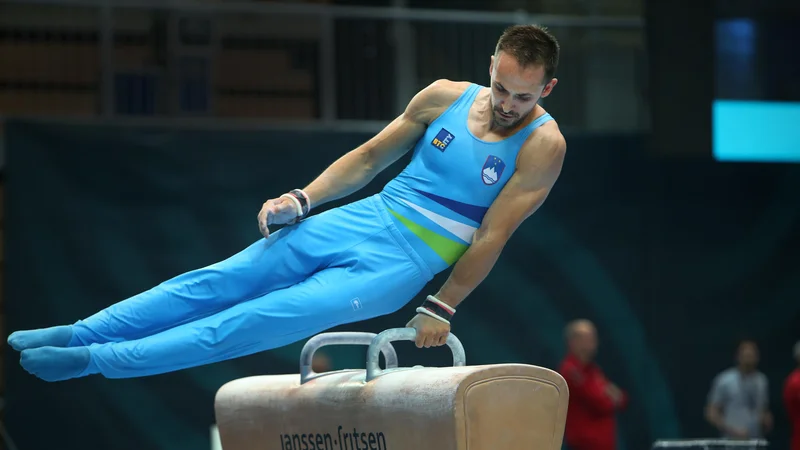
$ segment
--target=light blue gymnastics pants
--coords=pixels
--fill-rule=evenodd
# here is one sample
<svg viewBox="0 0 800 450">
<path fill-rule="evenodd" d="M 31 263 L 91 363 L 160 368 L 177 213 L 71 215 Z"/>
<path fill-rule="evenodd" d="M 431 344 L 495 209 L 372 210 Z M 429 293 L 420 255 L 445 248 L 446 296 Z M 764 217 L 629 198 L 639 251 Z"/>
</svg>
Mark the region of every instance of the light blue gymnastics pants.
<svg viewBox="0 0 800 450">
<path fill-rule="evenodd" d="M 215 264 L 179 275 L 148 290 L 111 306 L 71 326 L 72 336 L 65 349 L 51 350 L 57 361 L 59 352 L 78 347 L 89 349 L 89 366 L 73 374 L 58 372 L 59 368 L 47 366 L 42 370 L 51 381 L 99 373 L 108 378 L 126 378 L 153 375 L 207 364 L 264 351 L 292 343 L 336 326 L 392 313 L 412 299 L 434 275 L 399 233 L 378 194 L 356 202 L 312 216 L 299 224 L 288 226 L 258 241 L 231 257 Z"/>
</svg>

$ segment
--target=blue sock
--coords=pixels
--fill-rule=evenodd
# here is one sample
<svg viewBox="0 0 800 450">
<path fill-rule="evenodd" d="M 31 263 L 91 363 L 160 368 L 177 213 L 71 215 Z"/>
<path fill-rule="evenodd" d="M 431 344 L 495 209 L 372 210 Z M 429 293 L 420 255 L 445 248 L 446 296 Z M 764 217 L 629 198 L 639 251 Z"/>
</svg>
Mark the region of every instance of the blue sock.
<svg viewBox="0 0 800 450">
<path fill-rule="evenodd" d="M 92 367 L 90 351 L 87 347 L 60 348 L 56 347 L 42 347 L 23 350 L 21 354 L 20 363 L 27 372 L 49 382 L 65 380 L 85 376 L 98 371 Z"/>
<path fill-rule="evenodd" d="M 9 336 L 8 341 L 9 345 L 15 350 L 19 351 L 47 346 L 54 347 L 65 347 L 69 346 L 73 336 L 72 326 L 65 325 L 47 328 L 14 332 Z"/>
</svg>

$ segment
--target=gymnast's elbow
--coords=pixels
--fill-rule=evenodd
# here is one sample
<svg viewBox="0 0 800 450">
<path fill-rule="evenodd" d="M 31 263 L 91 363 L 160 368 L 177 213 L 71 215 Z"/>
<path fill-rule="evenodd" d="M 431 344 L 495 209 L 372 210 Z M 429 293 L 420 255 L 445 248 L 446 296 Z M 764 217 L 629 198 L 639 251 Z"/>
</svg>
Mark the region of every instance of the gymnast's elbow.
<svg viewBox="0 0 800 450">
<path fill-rule="evenodd" d="M 495 227 L 491 227 L 484 224 L 477 229 L 473 235 L 471 245 L 483 247 L 487 249 L 491 249 L 499 254 L 502 250 L 510 238 L 510 234 L 501 229 Z"/>
</svg>

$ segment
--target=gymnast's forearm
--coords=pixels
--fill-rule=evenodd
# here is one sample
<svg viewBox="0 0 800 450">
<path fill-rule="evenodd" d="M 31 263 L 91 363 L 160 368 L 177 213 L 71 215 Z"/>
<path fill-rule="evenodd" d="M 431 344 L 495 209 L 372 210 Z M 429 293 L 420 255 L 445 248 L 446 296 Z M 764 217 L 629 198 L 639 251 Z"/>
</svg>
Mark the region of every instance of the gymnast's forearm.
<svg viewBox="0 0 800 450">
<path fill-rule="evenodd" d="M 506 240 L 490 235 L 479 230 L 476 234 L 471 245 L 454 266 L 449 277 L 435 296 L 439 300 L 455 308 L 486 278 L 496 263 L 505 244 Z"/>
<path fill-rule="evenodd" d="M 341 157 L 332 164 L 318 177 L 304 189 L 310 200 L 312 209 L 323 204 L 349 195 L 361 189 L 374 179 L 376 175 L 395 162 L 413 147 L 416 142 L 425 132 L 425 124 L 412 114 L 404 113 L 384 128 L 381 132 L 365 143 Z"/>
<path fill-rule="evenodd" d="M 374 179 L 378 172 L 370 162 L 368 154 L 360 149 L 356 149 L 340 157 L 308 185 L 304 189 L 310 200 L 312 207 L 316 208 L 325 203 L 345 197 L 361 189 Z"/>
</svg>

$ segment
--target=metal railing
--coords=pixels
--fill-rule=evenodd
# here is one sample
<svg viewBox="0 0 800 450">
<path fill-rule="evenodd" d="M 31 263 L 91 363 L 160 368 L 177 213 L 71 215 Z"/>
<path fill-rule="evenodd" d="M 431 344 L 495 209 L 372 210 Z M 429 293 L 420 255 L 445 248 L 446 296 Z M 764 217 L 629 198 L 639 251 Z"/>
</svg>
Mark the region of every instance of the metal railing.
<svg viewBox="0 0 800 450">
<path fill-rule="evenodd" d="M 769 442 L 764 439 L 744 439 L 713 438 L 709 439 L 686 439 L 658 440 L 653 443 L 651 449 L 679 449 L 702 450 L 765 450 L 770 447 Z"/>
<path fill-rule="evenodd" d="M 522 12 L 475 12 L 255 2 L 207 2 L 180 0 L 4 0 L 0 14 L 0 115 L 56 115 L 118 117 L 205 117 L 318 123 L 330 126 L 341 121 L 380 125 L 394 118 L 418 89 L 441 77 L 487 84 L 490 58 L 499 35 L 508 24 L 537 23 L 550 27 L 563 46 L 557 88 L 543 103 L 564 127 L 585 130 L 638 130 L 646 127 L 644 48 L 641 18 L 624 18 L 533 15 Z"/>
</svg>

